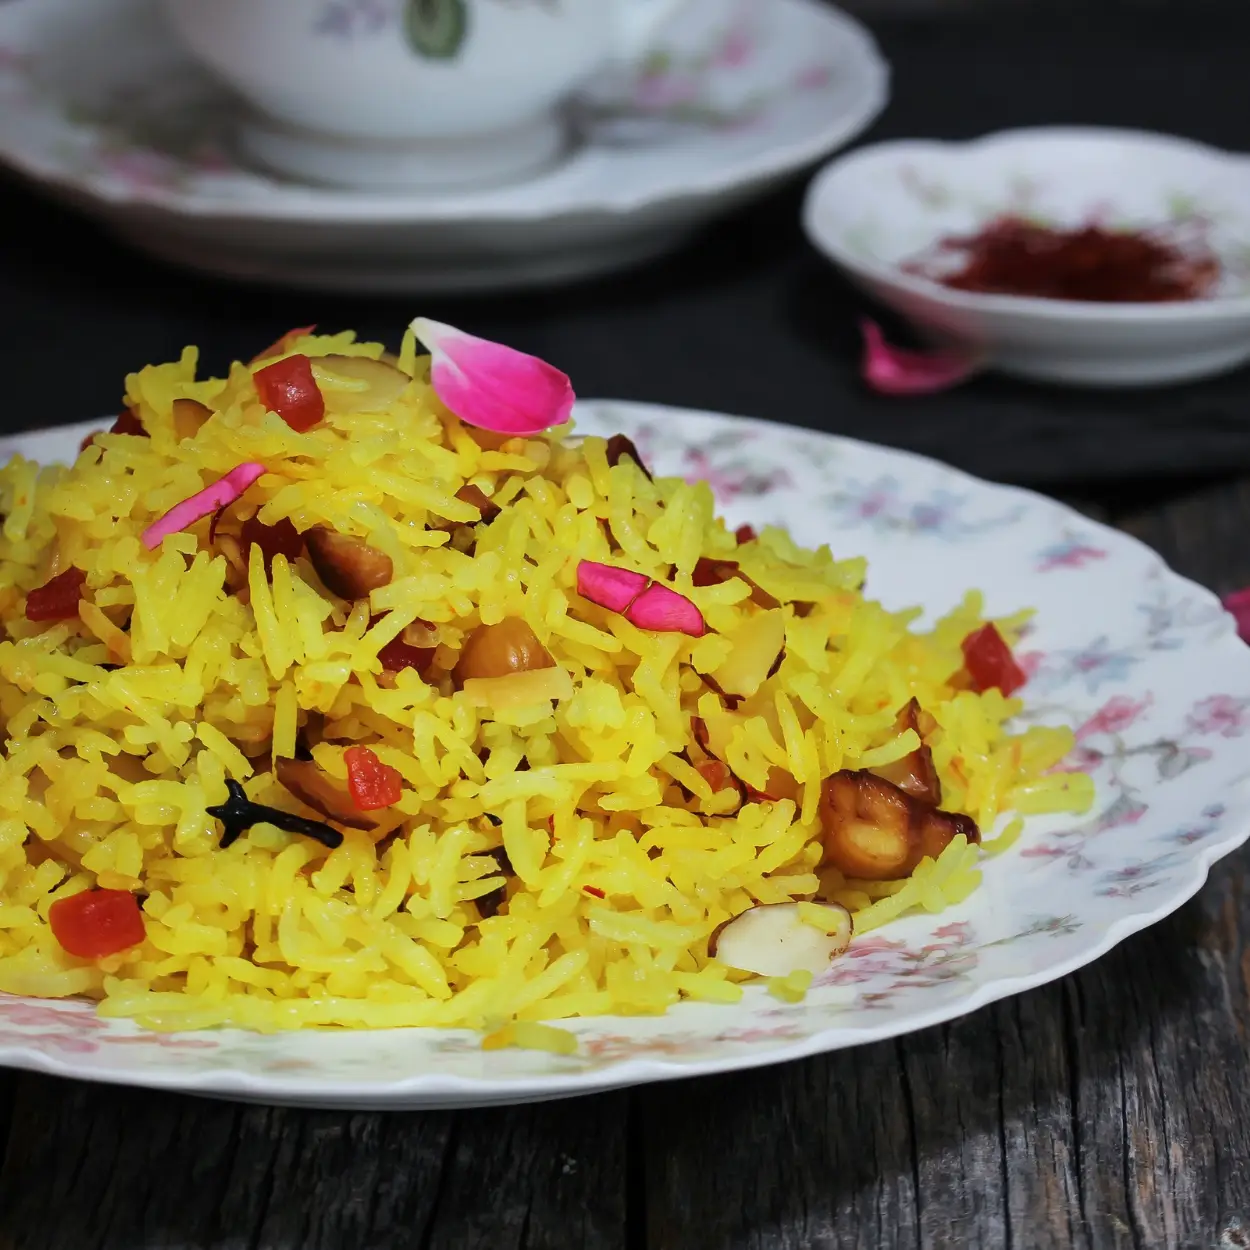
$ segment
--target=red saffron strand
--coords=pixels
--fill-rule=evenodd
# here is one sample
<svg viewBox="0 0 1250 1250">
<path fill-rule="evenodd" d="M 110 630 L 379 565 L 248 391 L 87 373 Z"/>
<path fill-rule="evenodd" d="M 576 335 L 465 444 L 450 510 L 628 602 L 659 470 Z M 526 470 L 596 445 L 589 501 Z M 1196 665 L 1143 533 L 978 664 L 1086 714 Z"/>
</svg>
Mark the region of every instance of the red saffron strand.
<svg viewBox="0 0 1250 1250">
<path fill-rule="evenodd" d="M 973 235 L 944 237 L 922 256 L 902 266 L 906 271 L 961 291 L 1106 303 L 1158 303 L 1199 299 L 1209 294 L 1220 278 L 1220 263 L 1196 231 L 1187 239 L 1176 226 L 1121 231 L 1092 223 L 1069 230 L 1054 228 L 1008 215 L 992 220 Z"/>
</svg>

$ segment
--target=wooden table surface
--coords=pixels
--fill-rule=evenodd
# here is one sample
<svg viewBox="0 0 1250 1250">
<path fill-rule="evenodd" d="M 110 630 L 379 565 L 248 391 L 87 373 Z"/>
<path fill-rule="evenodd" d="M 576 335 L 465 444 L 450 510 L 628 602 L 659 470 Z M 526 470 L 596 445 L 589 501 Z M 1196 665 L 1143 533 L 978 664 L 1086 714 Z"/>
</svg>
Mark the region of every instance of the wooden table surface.
<svg viewBox="0 0 1250 1250">
<path fill-rule="evenodd" d="M 1250 1247 L 1250 909 L 1243 853 L 1219 864 L 1202 893 L 1182 910 L 1076 975 L 916 1035 L 777 1067 L 543 1105 L 467 1112 L 360 1114 L 269 1109 L 87 1085 L 24 1074 L 0 1074 L 0 1250 L 377 1250 L 640 1249 L 972 1247 Z M 1153 544 L 1179 570 L 1222 592 L 1250 582 L 1250 483 L 1249 479 L 1196 488 L 1125 511 L 1109 489 L 1083 505 Z"/>
<path fill-rule="evenodd" d="M 1223 862 L 1195 901 L 1078 974 L 921 1034 L 774 1068 L 544 1105 L 459 1113 L 340 1114 L 268 1109 L 100 1087 L 0 1071 L 0 1250 L 577 1250 L 787 1250 L 996 1247 L 1250 1247 L 1250 898 L 1240 853 Z M 836 428 L 958 458 L 968 468 L 1053 482 L 1059 472 L 1182 470 L 1212 463 L 1248 465 L 1244 378 L 1115 402 L 1072 393 L 1043 411 L 1030 395 L 991 378 L 951 397 L 949 410 L 874 408 L 855 382 L 854 309 L 798 235 L 796 190 L 718 229 L 682 257 L 598 289 L 478 305 L 441 302 L 430 313 L 567 363 L 584 391 L 797 418 L 819 427 L 836 410 Z M 963 137 L 1020 124 L 1088 122 L 1168 130 L 1244 150 L 1246 6 L 1143 6 L 1130 17 L 1073 8 L 1073 19 L 880 26 L 895 73 L 895 100 L 874 135 Z M 199 341 L 225 361 L 308 320 L 390 334 L 417 310 L 406 303 L 236 290 L 147 263 L 33 197 L 0 186 L 0 357 L 8 365 L 0 430 L 37 409 L 41 420 L 74 420 L 98 411 L 125 368 Z M 1242 482 L 1135 489 L 1108 485 L 1080 502 L 1156 546 L 1181 571 L 1222 592 L 1250 582 L 1250 476 Z M 779 375 L 795 394 L 776 412 Z"/>
</svg>

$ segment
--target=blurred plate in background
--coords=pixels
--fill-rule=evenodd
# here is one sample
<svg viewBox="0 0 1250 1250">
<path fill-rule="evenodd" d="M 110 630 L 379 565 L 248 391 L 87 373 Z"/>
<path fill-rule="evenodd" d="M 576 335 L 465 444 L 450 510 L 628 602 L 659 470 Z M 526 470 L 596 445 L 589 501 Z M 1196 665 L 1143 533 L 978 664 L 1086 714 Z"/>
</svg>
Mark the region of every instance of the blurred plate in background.
<svg viewBox="0 0 1250 1250">
<path fill-rule="evenodd" d="M 528 182 L 473 192 L 377 193 L 298 185 L 249 169 L 237 159 L 227 140 L 234 100 L 190 63 L 163 30 L 148 0 L 14 0 L 0 9 L 0 161 L 106 223 L 136 246 L 168 260 L 224 276 L 309 288 L 390 293 L 471 291 L 542 285 L 624 267 L 660 254 L 697 227 L 847 143 L 869 125 L 888 99 L 888 70 L 869 35 L 854 20 L 817 0 L 696 0 L 629 80 L 603 81 L 575 107 L 583 141 L 562 164 Z M 352 10 L 351 0 L 332 0 L 335 10 Z"/>
</svg>

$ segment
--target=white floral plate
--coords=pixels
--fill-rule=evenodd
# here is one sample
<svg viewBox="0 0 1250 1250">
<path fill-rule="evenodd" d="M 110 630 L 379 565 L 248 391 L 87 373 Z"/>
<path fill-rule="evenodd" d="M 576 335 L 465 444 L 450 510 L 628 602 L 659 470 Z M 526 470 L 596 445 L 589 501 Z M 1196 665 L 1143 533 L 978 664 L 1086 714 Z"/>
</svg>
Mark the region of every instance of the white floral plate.
<svg viewBox="0 0 1250 1250">
<path fill-rule="evenodd" d="M 226 139 L 235 105 L 176 46 L 159 24 L 152 0 L 11 0 L 0 6 L 0 161 L 96 216 L 137 246 L 173 261 L 217 274 L 305 287 L 374 292 L 492 289 L 551 282 L 627 265 L 667 249 L 697 226 L 838 148 L 863 130 L 886 103 L 888 71 L 863 27 L 820 0 L 694 0 L 630 81 L 605 80 L 577 106 L 585 141 L 566 162 L 539 177 L 504 188 L 471 192 L 383 193 L 315 188 L 252 171 L 236 158 Z M 309 19 L 347 54 L 395 15 L 393 0 L 309 0 Z"/>
<path fill-rule="evenodd" d="M 1077 727 L 1077 765 L 1092 772 L 1099 786 L 1098 806 L 1086 818 L 1034 818 L 1017 846 L 985 863 L 985 884 L 961 906 L 941 915 L 906 918 L 856 941 L 800 1005 L 784 1005 L 756 989 L 735 1007 L 683 1004 L 662 1018 L 613 1018 L 573 1023 L 580 1049 L 568 1058 L 517 1050 L 483 1053 L 475 1035 L 448 1031 L 148 1034 L 122 1022 L 102 1021 L 87 1006 L 0 997 L 0 1063 L 67 1076 L 265 1102 L 358 1108 L 452 1107 L 521 1102 L 767 1064 L 896 1036 L 961 1015 L 1005 996 L 1054 980 L 1098 957 L 1124 938 L 1168 915 L 1200 888 L 1212 863 L 1241 845 L 1249 833 L 1250 654 L 1213 595 L 1171 572 L 1148 548 L 1040 496 L 984 483 L 938 463 L 857 442 L 743 419 L 634 404 L 588 401 L 576 414 L 582 431 L 630 434 L 655 469 L 711 481 L 731 523 L 784 523 L 799 541 L 869 557 L 869 592 L 895 608 L 919 602 L 932 614 L 949 609 L 972 583 L 984 589 L 992 613 L 1036 606 L 1036 627 L 1022 649 L 1030 717 Z M 0 455 L 19 450 L 43 460 L 71 455 L 88 426 L 3 440 Z"/>
</svg>

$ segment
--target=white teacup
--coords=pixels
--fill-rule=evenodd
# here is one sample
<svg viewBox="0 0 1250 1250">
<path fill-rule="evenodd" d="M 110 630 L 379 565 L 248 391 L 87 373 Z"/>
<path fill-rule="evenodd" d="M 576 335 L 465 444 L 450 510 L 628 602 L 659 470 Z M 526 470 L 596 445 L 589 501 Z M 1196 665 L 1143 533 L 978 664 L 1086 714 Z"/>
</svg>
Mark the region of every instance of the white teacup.
<svg viewBox="0 0 1250 1250">
<path fill-rule="evenodd" d="M 369 188 L 484 186 L 519 179 L 556 160 L 568 143 L 561 103 L 598 71 L 641 57 L 659 27 L 685 0 L 161 0 L 170 23 L 192 54 L 253 106 L 237 135 L 245 152 L 268 167 L 303 180 Z"/>
</svg>

